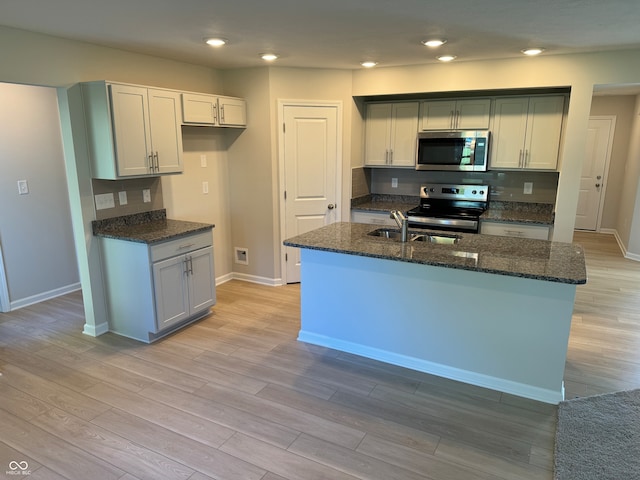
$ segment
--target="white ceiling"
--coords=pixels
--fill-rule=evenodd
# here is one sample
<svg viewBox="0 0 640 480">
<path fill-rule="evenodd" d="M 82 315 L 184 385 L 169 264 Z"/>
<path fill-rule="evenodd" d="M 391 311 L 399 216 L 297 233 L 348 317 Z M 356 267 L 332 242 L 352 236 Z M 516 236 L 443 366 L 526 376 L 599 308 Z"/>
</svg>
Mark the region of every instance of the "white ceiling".
<svg viewBox="0 0 640 480">
<path fill-rule="evenodd" d="M 434 63 L 436 54 L 447 53 L 458 55 L 457 61 L 517 57 L 525 46 L 543 46 L 546 55 L 633 48 L 640 48 L 640 0 L 634 0 L 383 0 L 21 0 L 0 0 L 0 24 L 7 26 L 223 69 L 264 65 L 258 54 L 271 51 L 281 55 L 278 66 L 354 69 L 364 60 L 376 60 L 380 67 Z M 421 45 L 419 41 L 434 36 L 444 36 L 449 42 L 437 52 Z M 204 45 L 202 38 L 217 34 L 230 40 L 229 46 L 217 49 Z"/>
</svg>

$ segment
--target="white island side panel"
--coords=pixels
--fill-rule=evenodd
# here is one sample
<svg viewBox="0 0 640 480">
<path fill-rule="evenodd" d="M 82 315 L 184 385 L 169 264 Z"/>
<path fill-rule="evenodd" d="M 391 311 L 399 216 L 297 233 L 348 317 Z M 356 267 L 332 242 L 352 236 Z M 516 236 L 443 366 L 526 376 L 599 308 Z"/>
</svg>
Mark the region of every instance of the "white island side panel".
<svg viewBox="0 0 640 480">
<path fill-rule="evenodd" d="M 493 389 L 550 403 L 557 403 L 563 399 L 563 377 L 576 285 L 544 281 L 307 249 L 302 249 L 301 322 L 299 340 L 332 348 Z"/>
</svg>

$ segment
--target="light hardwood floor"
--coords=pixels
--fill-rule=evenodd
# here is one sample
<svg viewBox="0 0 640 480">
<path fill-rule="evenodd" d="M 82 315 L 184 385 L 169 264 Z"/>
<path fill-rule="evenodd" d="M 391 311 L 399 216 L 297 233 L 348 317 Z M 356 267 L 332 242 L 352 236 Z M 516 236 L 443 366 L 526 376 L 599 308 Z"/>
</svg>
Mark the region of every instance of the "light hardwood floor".
<svg viewBox="0 0 640 480">
<path fill-rule="evenodd" d="M 31 479 L 236 479 L 240 480 L 325 479 L 506 479 L 551 479 L 556 407 L 297 342 L 299 319 L 299 288 L 295 285 L 274 288 L 233 281 L 218 287 L 219 301 L 208 318 L 150 346 L 109 334 L 94 339 L 80 334 L 84 320 L 79 292 L 0 316 L 0 478 L 10 471 L 10 462 L 28 462 Z M 640 387 L 640 264 L 623 258 L 612 236 L 578 233 L 575 239 L 586 247 L 589 283 L 578 288 L 565 377 L 568 397 Z"/>
</svg>

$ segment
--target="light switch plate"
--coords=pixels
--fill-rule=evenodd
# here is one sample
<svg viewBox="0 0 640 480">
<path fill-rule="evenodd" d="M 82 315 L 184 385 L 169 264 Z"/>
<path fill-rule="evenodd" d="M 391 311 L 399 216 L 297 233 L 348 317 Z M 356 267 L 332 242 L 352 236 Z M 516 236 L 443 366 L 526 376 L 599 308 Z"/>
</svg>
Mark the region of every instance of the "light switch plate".
<svg viewBox="0 0 640 480">
<path fill-rule="evenodd" d="M 207 167 L 207 159 L 206 154 L 202 154 L 200 157 L 201 165 L 202 168 Z"/>
<path fill-rule="evenodd" d="M 523 193 L 526 194 L 532 194 L 533 186 L 533 182 L 524 182 L 524 186 Z"/>
<path fill-rule="evenodd" d="M 395 178 L 395 177 L 391 179 L 391 187 L 393 188 L 397 188 L 398 186 L 398 178 Z"/>
<path fill-rule="evenodd" d="M 151 202 L 151 196 L 150 189 L 143 189 L 143 201 L 144 203 L 148 203 Z"/>
<path fill-rule="evenodd" d="M 209 185 L 207 181 L 203 181 L 202 184 L 202 193 L 204 194 L 208 194 L 209 192 Z"/>
<path fill-rule="evenodd" d="M 29 190 L 27 180 L 18 180 L 17 182 L 19 195 L 24 195 L 29 194 Z"/>
</svg>

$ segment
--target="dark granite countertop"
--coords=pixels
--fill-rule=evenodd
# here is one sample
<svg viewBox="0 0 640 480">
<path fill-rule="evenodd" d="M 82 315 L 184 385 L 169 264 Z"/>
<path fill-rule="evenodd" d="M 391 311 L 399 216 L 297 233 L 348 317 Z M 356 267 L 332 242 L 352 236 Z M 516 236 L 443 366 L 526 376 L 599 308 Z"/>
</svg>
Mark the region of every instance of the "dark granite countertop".
<svg viewBox="0 0 640 480">
<path fill-rule="evenodd" d="M 405 212 L 419 205 L 421 197 L 417 196 L 389 195 L 384 194 L 373 194 L 351 200 L 351 211 L 364 211 L 381 213 L 393 210 L 398 210 Z"/>
<path fill-rule="evenodd" d="M 92 222 L 93 234 L 99 237 L 117 239 L 140 243 L 153 244 L 192 234 L 206 231 L 215 228 L 213 224 L 167 219 L 165 209 L 95 221 Z"/>
<path fill-rule="evenodd" d="M 584 284 L 587 280 L 584 252 L 580 244 L 575 244 L 477 234 L 460 234 L 461 238 L 457 244 L 433 244 L 425 242 L 410 242 L 404 243 L 394 240 L 366 235 L 372 231 L 378 229 L 380 225 L 374 225 L 342 222 L 332 224 L 286 240 L 283 243 L 288 246 L 311 249 L 451 268 L 570 284 Z"/>
<path fill-rule="evenodd" d="M 489 203 L 489 207 L 479 219 L 488 221 L 506 223 L 520 223 L 538 225 L 553 226 L 554 222 L 554 206 L 550 204 L 514 202 L 493 201 Z"/>
<path fill-rule="evenodd" d="M 554 222 L 554 216 L 553 205 L 549 204 L 497 201 L 489 202 L 489 207 L 480 218 L 482 220 L 506 223 L 520 223 L 553 226 Z M 405 212 L 419 205 L 421 197 L 415 196 L 392 195 L 386 194 L 371 194 L 351 200 L 351 211 L 386 212 L 393 210 L 399 210 Z"/>
</svg>

